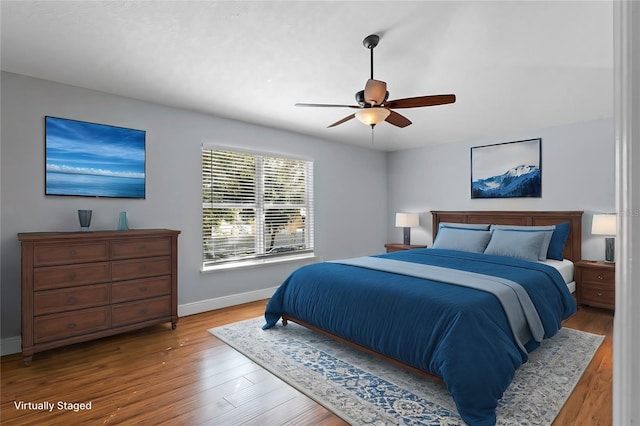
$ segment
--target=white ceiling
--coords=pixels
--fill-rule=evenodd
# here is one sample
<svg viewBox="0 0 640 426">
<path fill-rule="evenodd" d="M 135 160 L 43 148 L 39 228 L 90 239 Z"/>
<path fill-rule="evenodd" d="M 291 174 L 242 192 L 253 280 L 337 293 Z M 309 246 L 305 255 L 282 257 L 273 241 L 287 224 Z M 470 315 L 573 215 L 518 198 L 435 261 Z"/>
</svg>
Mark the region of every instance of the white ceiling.
<svg viewBox="0 0 640 426">
<path fill-rule="evenodd" d="M 613 116 L 613 19 L 611 1 L 167 1 L 1 1 L 1 63 L 2 70 L 144 100 L 387 151 L 494 136 Z M 403 129 L 384 123 L 376 126 L 373 145 L 369 128 L 354 119 L 329 130 L 326 126 L 354 112 L 348 108 L 295 108 L 295 102 L 355 104 L 354 93 L 363 89 L 370 72 L 369 53 L 361 41 L 372 32 L 382 37 L 374 53 L 374 76 L 387 82 L 391 99 L 436 94 L 456 93 L 456 104 L 398 110 L 414 123 Z"/>
</svg>

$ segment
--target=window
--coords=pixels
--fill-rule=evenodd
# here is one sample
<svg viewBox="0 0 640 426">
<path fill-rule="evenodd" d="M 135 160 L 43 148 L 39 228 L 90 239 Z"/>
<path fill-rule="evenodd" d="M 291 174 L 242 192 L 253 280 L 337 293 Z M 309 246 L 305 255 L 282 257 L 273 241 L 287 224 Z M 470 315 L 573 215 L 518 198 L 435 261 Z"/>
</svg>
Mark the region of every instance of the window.
<svg viewBox="0 0 640 426">
<path fill-rule="evenodd" d="M 202 201 L 203 269 L 226 262 L 232 262 L 313 253 L 313 163 L 309 161 L 221 149 L 202 147 Z"/>
</svg>

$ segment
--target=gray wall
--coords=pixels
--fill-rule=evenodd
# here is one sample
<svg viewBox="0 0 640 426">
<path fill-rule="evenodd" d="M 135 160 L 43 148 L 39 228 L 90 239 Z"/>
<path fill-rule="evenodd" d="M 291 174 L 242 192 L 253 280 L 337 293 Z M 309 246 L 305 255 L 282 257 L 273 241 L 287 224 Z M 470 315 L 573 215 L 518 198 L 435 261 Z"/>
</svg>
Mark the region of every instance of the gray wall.
<svg viewBox="0 0 640 426">
<path fill-rule="evenodd" d="M 386 240 L 387 206 L 385 153 L 229 120 L 3 72 L 1 83 L 2 128 L 1 133 L 1 301 L 2 339 L 20 335 L 20 247 L 16 237 L 17 232 L 78 230 L 77 209 L 93 209 L 92 229 L 116 229 L 118 212 L 127 211 L 131 228 L 169 228 L 182 230 L 179 240 L 179 313 L 183 315 L 271 296 L 272 290 L 301 262 L 201 273 L 201 210 L 200 149 L 203 143 L 227 144 L 265 151 L 287 153 L 314 159 L 315 175 L 315 243 L 318 260 L 365 255 L 382 252 Z M 147 194 L 145 200 L 104 199 L 44 196 L 44 117 L 49 115 L 147 130 Z"/>
<path fill-rule="evenodd" d="M 179 250 L 179 313 L 184 315 L 270 296 L 272 290 L 301 262 L 205 273 L 200 272 L 200 148 L 203 143 L 224 144 L 309 157 L 315 159 L 316 251 L 319 260 L 379 253 L 386 241 L 402 241 L 402 231 L 394 227 L 395 211 L 420 212 L 420 227 L 412 230 L 413 243 L 431 243 L 431 210 L 510 210 L 584 210 L 583 229 L 583 258 L 602 259 L 604 250 L 603 238 L 590 235 L 591 213 L 615 211 L 613 119 L 609 119 L 463 142 L 388 153 L 384 153 L 234 121 L 2 72 L 2 99 L 0 236 L 2 339 L 12 338 L 20 334 L 20 256 L 16 232 L 78 230 L 76 209 L 85 208 L 94 210 L 93 229 L 115 229 L 119 211 L 127 211 L 131 228 L 162 227 L 180 229 Z M 93 199 L 78 197 L 44 197 L 44 121 L 45 114 L 147 130 L 147 198 L 143 200 Z M 543 197 L 538 199 L 471 200 L 469 188 L 470 147 L 537 137 L 543 138 L 542 153 Z"/>
<path fill-rule="evenodd" d="M 412 230 L 412 243 L 432 245 L 431 210 L 583 210 L 583 259 L 604 260 L 604 237 L 590 235 L 592 213 L 615 213 L 614 134 L 613 119 L 611 118 L 502 136 L 389 153 L 387 165 L 389 195 L 387 237 L 391 241 L 402 241 L 402 231 L 394 227 L 395 212 L 420 212 L 420 227 Z M 470 199 L 470 147 L 529 139 L 542 137 L 542 198 L 484 199 Z"/>
</svg>

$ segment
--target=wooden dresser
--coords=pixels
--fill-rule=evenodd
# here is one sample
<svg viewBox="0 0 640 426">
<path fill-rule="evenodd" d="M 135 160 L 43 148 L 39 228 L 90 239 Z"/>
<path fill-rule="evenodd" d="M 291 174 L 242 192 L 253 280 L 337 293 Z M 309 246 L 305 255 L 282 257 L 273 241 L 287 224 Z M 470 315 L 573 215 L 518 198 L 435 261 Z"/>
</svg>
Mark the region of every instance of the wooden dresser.
<svg viewBox="0 0 640 426">
<path fill-rule="evenodd" d="M 19 233 L 17 238 L 21 243 L 22 335 L 22 353 L 25 364 L 29 365 L 34 353 L 57 347 L 120 333 L 164 322 L 171 322 L 173 330 L 178 322 L 177 307 L 177 239 L 180 231 L 161 229 L 119 231 Z"/>
</svg>

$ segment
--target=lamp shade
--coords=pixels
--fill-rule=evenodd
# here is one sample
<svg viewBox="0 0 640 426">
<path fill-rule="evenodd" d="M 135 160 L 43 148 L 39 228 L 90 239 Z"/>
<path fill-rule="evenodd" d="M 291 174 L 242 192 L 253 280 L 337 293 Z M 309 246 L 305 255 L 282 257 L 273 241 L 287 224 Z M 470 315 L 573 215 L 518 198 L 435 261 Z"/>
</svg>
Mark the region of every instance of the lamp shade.
<svg viewBox="0 0 640 426">
<path fill-rule="evenodd" d="M 390 115 L 390 111 L 388 109 L 381 107 L 372 107 L 368 108 L 364 108 L 357 111 L 355 115 L 358 120 L 364 124 L 369 125 L 374 125 L 378 124 L 386 119 Z"/>
<path fill-rule="evenodd" d="M 592 224 L 592 234 L 597 235 L 616 235 L 616 226 L 617 226 L 615 214 L 594 214 Z"/>
<path fill-rule="evenodd" d="M 366 84 L 364 92 L 365 102 L 371 105 L 380 105 L 385 101 L 387 92 L 386 91 L 387 86 L 385 82 L 373 79 L 369 79 Z"/>
<path fill-rule="evenodd" d="M 415 227 L 419 225 L 419 215 L 415 213 L 396 213 L 396 227 Z"/>
</svg>

